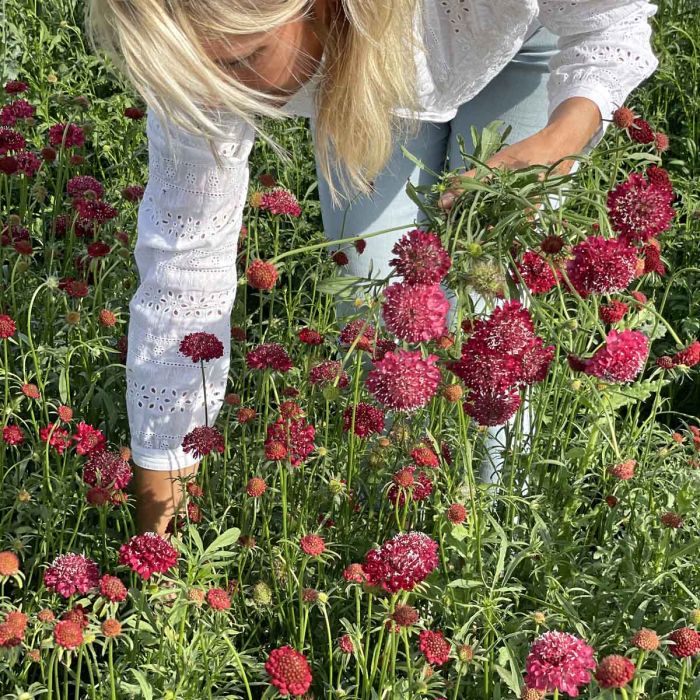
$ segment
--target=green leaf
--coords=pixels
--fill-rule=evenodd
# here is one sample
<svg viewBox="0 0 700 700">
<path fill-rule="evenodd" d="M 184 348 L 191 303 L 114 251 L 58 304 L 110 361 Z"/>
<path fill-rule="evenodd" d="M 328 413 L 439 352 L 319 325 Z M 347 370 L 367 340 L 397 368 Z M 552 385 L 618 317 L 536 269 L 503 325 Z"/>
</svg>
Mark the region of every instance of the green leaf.
<svg viewBox="0 0 700 700">
<path fill-rule="evenodd" d="M 235 527 L 227 530 L 221 534 L 208 546 L 204 552 L 204 557 L 208 557 L 218 552 L 231 546 L 238 541 L 240 534 L 240 529 Z"/>
<path fill-rule="evenodd" d="M 317 283 L 317 290 L 323 293 L 333 296 L 339 296 L 345 294 L 349 294 L 350 290 L 354 288 L 360 288 L 365 279 L 360 277 L 344 276 L 338 276 L 324 279 Z"/>
</svg>

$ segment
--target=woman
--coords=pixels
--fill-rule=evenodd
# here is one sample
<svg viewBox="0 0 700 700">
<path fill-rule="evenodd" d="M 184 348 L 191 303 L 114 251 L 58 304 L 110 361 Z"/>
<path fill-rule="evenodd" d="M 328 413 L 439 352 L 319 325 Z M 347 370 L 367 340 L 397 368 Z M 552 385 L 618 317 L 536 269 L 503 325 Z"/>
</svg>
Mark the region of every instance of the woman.
<svg viewBox="0 0 700 700">
<path fill-rule="evenodd" d="M 130 303 L 127 369 L 127 398 L 139 529 L 163 532 L 181 496 L 175 477 L 191 475 L 198 467 L 181 446 L 183 435 L 205 422 L 200 367 L 178 353 L 180 339 L 195 330 L 213 333 L 224 342 L 224 356 L 207 364 L 208 424 L 213 424 L 223 403 L 230 358 L 230 315 L 236 288 L 235 256 L 248 184 L 248 157 L 256 135 L 271 141 L 259 128 L 258 117 L 308 116 L 313 136 L 324 227 L 329 238 L 347 237 L 407 224 L 405 229 L 369 239 L 363 255 L 348 251 L 350 274 L 367 275 L 370 264 L 378 275 L 386 276 L 393 243 L 420 217 L 416 206 L 405 193 L 406 180 L 429 185 L 430 177 L 402 155 L 401 145 L 437 172 L 462 165 L 456 138 L 499 118 L 513 127 L 508 144 L 488 164 L 514 168 L 553 162 L 594 147 L 601 140 L 613 111 L 659 64 L 651 49 L 649 20 L 657 6 L 640 0 L 382 0 L 89 0 L 88 29 L 93 44 L 107 50 L 148 103 L 149 182 L 140 207 L 135 255 L 141 282 Z M 440 203 L 447 209 L 459 191 L 458 182 Z"/>
</svg>

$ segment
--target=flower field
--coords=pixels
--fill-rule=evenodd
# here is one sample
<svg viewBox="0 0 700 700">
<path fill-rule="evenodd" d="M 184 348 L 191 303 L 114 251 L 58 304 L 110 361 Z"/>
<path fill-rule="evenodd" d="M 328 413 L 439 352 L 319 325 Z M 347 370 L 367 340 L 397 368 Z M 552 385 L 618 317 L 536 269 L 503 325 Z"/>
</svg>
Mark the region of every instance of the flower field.
<svg viewBox="0 0 700 700">
<path fill-rule="evenodd" d="M 700 8 L 686 0 L 661 1 L 654 22 L 659 71 L 617 110 L 605 138 L 572 175 L 562 176 L 537 166 L 473 180 L 448 214 L 435 204 L 450 173 L 435 188 L 409 186 L 427 221 L 406 229 L 393 251 L 392 275 L 381 283 L 345 275 L 348 256 L 365 253 L 362 237 L 331 245 L 322 232 L 309 133 L 302 118 L 270 125 L 270 131 L 292 154 L 293 167 L 282 166 L 265 143 L 257 141 L 250 162 L 250 187 L 238 249 L 238 287 L 232 316 L 229 388 L 218 418 L 194 429 L 182 442 L 201 470 L 186 486 L 184 507 L 163 535 L 136 531 L 128 425 L 124 401 L 129 301 L 139 283 L 133 256 L 138 208 L 148 176 L 143 103 L 84 48 L 78 0 L 42 3 L 10 1 L 3 5 L 7 35 L 0 85 L 0 375 L 3 410 L 0 438 L 0 698 L 66 700 L 132 698 L 342 698 L 375 699 L 568 698 L 696 700 L 700 697 L 700 222 L 699 88 Z M 192 326 L 179 351 L 202 368 L 223 354 L 223 340 Z M 496 126 L 473 134 L 477 166 L 500 147 Z M 345 299 L 356 313 L 338 322 L 336 302 Z M 444 289 L 458 295 L 453 314 Z"/>
</svg>

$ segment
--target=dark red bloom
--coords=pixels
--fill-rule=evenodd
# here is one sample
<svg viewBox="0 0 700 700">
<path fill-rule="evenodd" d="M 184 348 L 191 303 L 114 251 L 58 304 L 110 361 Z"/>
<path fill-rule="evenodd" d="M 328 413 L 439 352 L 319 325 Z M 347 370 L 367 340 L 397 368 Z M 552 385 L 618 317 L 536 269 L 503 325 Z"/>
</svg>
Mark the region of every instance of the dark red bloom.
<svg viewBox="0 0 700 700">
<path fill-rule="evenodd" d="M 316 447 L 314 443 L 315 433 L 315 427 L 307 423 L 305 418 L 294 419 L 287 421 L 279 416 L 275 423 L 267 427 L 267 436 L 266 445 L 273 442 L 279 442 L 287 449 L 292 466 L 300 466 Z"/>
<path fill-rule="evenodd" d="M 471 391 L 463 406 L 465 413 L 475 419 L 479 425 L 486 426 L 502 425 L 515 415 L 521 403 L 519 391 L 513 389 L 504 392 L 484 391 Z"/>
<path fill-rule="evenodd" d="M 210 426 L 198 426 L 183 437 L 182 446 L 184 451 L 193 454 L 196 459 L 200 458 L 216 451 L 222 454 L 225 450 L 225 445 L 223 436 L 218 429 Z"/>
<path fill-rule="evenodd" d="M 246 360 L 247 366 L 252 369 L 271 369 L 282 372 L 288 372 L 293 366 L 291 359 L 282 345 L 275 343 L 266 343 L 258 346 L 247 353 Z"/>
<path fill-rule="evenodd" d="M 85 198 L 87 192 L 92 192 L 95 199 L 101 199 L 104 194 L 104 187 L 97 179 L 89 175 L 77 175 L 68 180 L 66 187 L 67 194 L 72 198 L 78 197 Z"/>
<path fill-rule="evenodd" d="M 349 380 L 347 373 L 342 369 L 342 365 L 339 361 L 331 360 L 326 360 L 312 367 L 309 372 L 309 382 L 314 385 L 324 385 L 331 384 L 338 378 L 337 387 L 344 388 L 348 386 Z"/>
<path fill-rule="evenodd" d="M 343 251 L 337 251 L 332 255 L 332 259 L 337 266 L 344 266 L 348 264 L 349 260 L 347 254 Z"/>
<path fill-rule="evenodd" d="M 7 154 L 8 151 L 20 151 L 25 148 L 26 140 L 20 132 L 8 127 L 0 126 L 0 156 Z"/>
<path fill-rule="evenodd" d="M 557 282 L 557 277 L 548 262 L 534 251 L 527 251 L 523 254 L 522 261 L 516 264 L 519 272 L 524 282 L 530 291 L 534 294 L 540 294 L 548 292 L 556 286 Z"/>
<path fill-rule="evenodd" d="M 384 428 L 384 413 L 378 408 L 367 403 L 361 402 L 354 406 L 355 417 L 354 420 L 354 433 L 360 437 L 365 438 L 373 434 L 378 434 L 382 432 Z M 343 412 L 343 431 L 348 432 L 352 427 L 353 406 L 349 405 Z"/>
<path fill-rule="evenodd" d="M 271 189 L 263 193 L 260 197 L 260 209 L 269 211 L 273 215 L 278 215 L 287 214 L 294 217 L 301 216 L 302 211 L 296 198 L 292 192 L 283 187 L 279 186 Z"/>
<path fill-rule="evenodd" d="M 91 452 L 83 468 L 83 481 L 92 486 L 101 486 L 110 489 L 124 489 L 129 483 L 132 477 L 132 471 L 128 461 L 124 460 L 120 454 L 104 449 Z"/>
<path fill-rule="evenodd" d="M 673 357 L 673 361 L 674 365 L 683 365 L 689 367 L 693 367 L 700 363 L 700 341 L 695 340 L 688 347 L 683 350 L 677 352 Z"/>
<path fill-rule="evenodd" d="M 27 83 L 23 81 L 17 80 L 10 80 L 5 84 L 4 89 L 6 93 L 11 94 L 16 94 L 28 91 L 29 87 Z"/>
<path fill-rule="evenodd" d="M 433 488 L 432 482 L 425 472 L 420 472 L 414 479 L 414 473 L 416 469 L 416 465 L 410 465 L 398 471 L 394 476 L 394 482 L 387 492 L 387 496 L 390 502 L 403 506 L 405 502 L 407 493 L 411 495 L 412 500 L 416 502 L 424 500 L 428 498 L 432 492 Z"/>
<path fill-rule="evenodd" d="M 635 117 L 632 124 L 628 129 L 628 133 L 631 139 L 636 142 L 642 144 L 652 143 L 654 140 L 654 132 L 648 122 L 640 117 Z"/>
<path fill-rule="evenodd" d="M 572 249 L 573 257 L 566 263 L 567 274 L 574 288 L 584 298 L 593 293 L 609 293 L 623 291 L 635 277 L 637 258 L 636 249 L 621 239 L 605 239 L 599 236 L 590 236 Z"/>
<path fill-rule="evenodd" d="M 0 339 L 4 339 L 12 337 L 16 331 L 16 325 L 13 319 L 9 316 L 5 314 L 0 314 Z"/>
<path fill-rule="evenodd" d="M 82 128 L 75 124 L 69 123 L 68 124 L 60 123 L 50 127 L 49 132 L 49 141 L 51 145 L 57 147 L 62 145 L 66 148 L 79 147 L 83 146 L 85 142 L 85 135 Z"/>
<path fill-rule="evenodd" d="M 360 338 L 357 343 L 356 348 L 369 351 L 374 341 L 375 329 L 372 324 L 361 319 L 356 319 L 345 325 L 340 334 L 339 340 L 341 345 L 352 345 L 357 337 L 362 333 Z"/>
<path fill-rule="evenodd" d="M 649 352 L 649 345 L 647 336 L 638 331 L 626 330 L 619 332 L 612 329 L 607 336 L 605 346 L 599 349 L 590 359 L 585 361 L 584 372 L 609 382 L 620 383 L 631 381 L 639 374 L 643 367 Z"/>
<path fill-rule="evenodd" d="M 643 246 L 642 252 L 644 259 L 644 274 L 655 273 L 661 276 L 665 275 L 666 269 L 664 264 L 661 259 L 660 252 L 658 245 L 654 245 L 658 241 L 653 240 Z"/>
<path fill-rule="evenodd" d="M 145 580 L 149 578 L 155 573 L 164 573 L 176 564 L 178 557 L 176 550 L 162 537 L 153 532 L 147 532 L 140 535 L 133 536 L 129 541 L 121 546 L 119 552 L 119 563 L 129 567 Z"/>
<path fill-rule="evenodd" d="M 323 343 L 323 336 L 315 330 L 308 328 L 304 328 L 298 331 L 298 337 L 301 342 L 308 345 L 319 345 Z"/>
<path fill-rule="evenodd" d="M 21 427 L 17 425 L 8 425 L 3 428 L 2 439 L 5 444 L 14 445 L 22 444 L 25 438 Z"/>
<path fill-rule="evenodd" d="M 213 334 L 205 332 L 195 332 L 185 336 L 180 343 L 179 349 L 180 353 L 191 358 L 193 362 L 214 360 L 222 357 L 224 353 L 224 347 L 222 342 Z"/>
<path fill-rule="evenodd" d="M 391 260 L 389 264 L 394 267 L 397 273 L 403 276 L 405 283 L 410 285 L 419 284 L 439 284 L 448 272 L 452 263 L 448 253 L 443 247 L 439 237 L 435 233 L 429 232 L 416 228 L 408 232 L 393 246 L 392 253 L 398 257 Z"/>
<path fill-rule="evenodd" d="M 617 300 L 613 300 L 609 304 L 601 306 L 599 309 L 599 316 L 606 324 L 613 324 L 619 322 L 629 310 L 628 304 Z"/>
<path fill-rule="evenodd" d="M 145 110 L 135 107 L 128 107 L 124 109 L 124 116 L 132 120 L 138 120 L 143 118 L 146 114 Z"/>
<path fill-rule="evenodd" d="M 683 658 L 695 656 L 700 652 L 700 634 L 692 628 L 687 627 L 683 627 L 673 631 L 669 636 L 669 639 L 673 644 L 669 646 L 669 651 L 677 658 Z"/>
<path fill-rule="evenodd" d="M 595 674 L 596 679 L 601 688 L 620 688 L 626 685 L 633 679 L 635 671 L 635 665 L 626 657 L 619 655 L 609 655 L 603 659 L 599 664 Z"/>
<path fill-rule="evenodd" d="M 103 200 L 77 198 L 73 200 L 73 207 L 77 212 L 80 219 L 84 222 L 93 222 L 102 224 L 118 216 L 118 210 Z"/>
<path fill-rule="evenodd" d="M 42 440 L 46 442 L 48 440 L 50 445 L 55 448 L 58 454 L 62 455 L 65 449 L 71 445 L 71 436 L 68 430 L 58 427 L 53 427 L 58 424 L 50 423 L 45 427 L 40 429 L 39 433 Z"/>
<path fill-rule="evenodd" d="M 126 200 L 132 202 L 137 202 L 141 200 L 145 192 L 145 188 L 141 185 L 131 185 L 127 186 L 121 190 L 122 197 Z"/>
</svg>

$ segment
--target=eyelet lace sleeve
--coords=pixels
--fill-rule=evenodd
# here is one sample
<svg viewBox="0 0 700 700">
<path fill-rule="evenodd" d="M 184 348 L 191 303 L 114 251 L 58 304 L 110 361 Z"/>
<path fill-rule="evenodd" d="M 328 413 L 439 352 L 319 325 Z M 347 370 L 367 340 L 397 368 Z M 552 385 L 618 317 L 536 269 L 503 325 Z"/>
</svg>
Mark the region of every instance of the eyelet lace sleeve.
<svg viewBox="0 0 700 700">
<path fill-rule="evenodd" d="M 179 353 L 179 343 L 186 334 L 201 331 L 215 334 L 224 345 L 224 356 L 205 363 L 208 424 L 213 425 L 223 404 L 230 361 L 230 316 L 237 286 L 236 253 L 249 177 L 248 157 L 254 141 L 254 129 L 242 120 L 234 121 L 226 140 L 215 142 L 225 166 L 218 168 L 205 138 L 190 134 L 168 121 L 169 141 L 163 124 L 150 109 L 147 115 L 149 178 L 138 212 L 137 228 L 138 232 L 134 253 L 140 283 L 129 303 L 130 315 L 126 364 L 126 403 L 131 436 L 131 449 L 134 462 L 143 468 L 159 470 L 177 469 L 193 465 L 198 460 L 181 448 L 183 437 L 194 428 L 205 424 L 201 365 Z"/>
<path fill-rule="evenodd" d="M 549 116 L 563 100 L 576 96 L 586 96 L 598 105 L 604 120 L 610 120 L 615 109 L 623 104 L 630 93 L 656 70 L 659 62 L 651 47 L 651 26 L 648 19 L 657 12 L 657 5 L 640 0 L 539 0 L 539 22 L 559 36 L 558 53 L 550 60 L 549 95 Z M 588 144 L 587 149 L 593 148 L 603 137 L 609 122 L 604 122 Z"/>
</svg>

